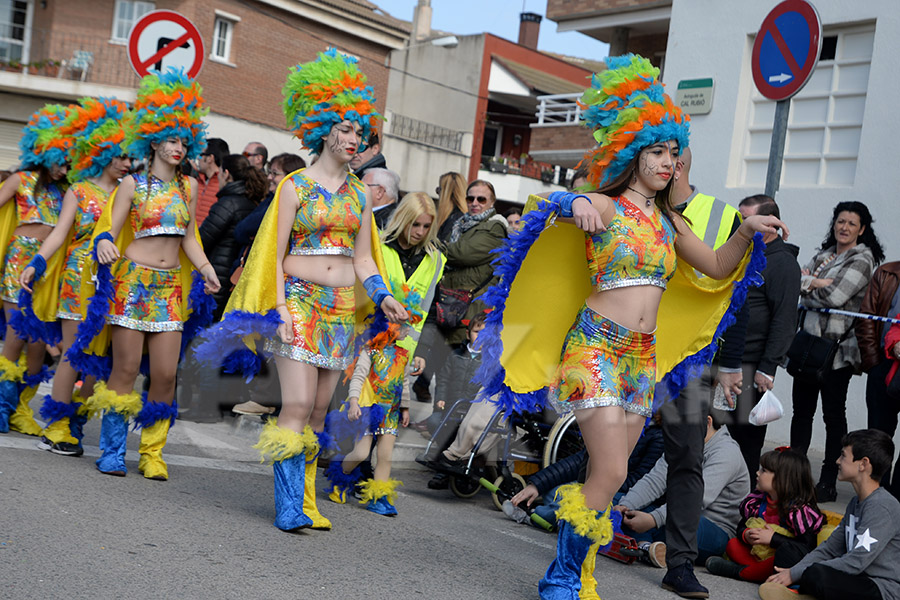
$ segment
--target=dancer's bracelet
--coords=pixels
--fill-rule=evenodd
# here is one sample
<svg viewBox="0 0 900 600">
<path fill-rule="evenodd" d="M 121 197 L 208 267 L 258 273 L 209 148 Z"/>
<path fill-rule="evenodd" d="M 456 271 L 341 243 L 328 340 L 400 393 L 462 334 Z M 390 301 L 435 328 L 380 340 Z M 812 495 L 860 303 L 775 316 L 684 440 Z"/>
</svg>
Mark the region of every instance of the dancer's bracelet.
<svg viewBox="0 0 900 600">
<path fill-rule="evenodd" d="M 392 296 L 380 274 L 375 274 L 367 278 L 363 283 L 364 287 L 367 293 L 374 303 L 376 307 L 380 307 L 384 299 Z"/>
<path fill-rule="evenodd" d="M 32 259 L 27 266 L 33 268 L 35 272 L 34 275 L 33 281 L 38 281 L 42 277 L 46 270 L 47 266 L 46 260 L 40 254 L 36 254 Z"/>
<path fill-rule="evenodd" d="M 558 192 L 554 192 L 549 195 L 548 200 L 558 205 L 559 207 L 559 216 L 565 218 L 570 218 L 574 216 L 573 209 L 574 200 L 578 198 L 584 198 L 589 201 L 590 201 L 584 194 L 576 194 L 569 192 L 560 191 Z"/>
</svg>

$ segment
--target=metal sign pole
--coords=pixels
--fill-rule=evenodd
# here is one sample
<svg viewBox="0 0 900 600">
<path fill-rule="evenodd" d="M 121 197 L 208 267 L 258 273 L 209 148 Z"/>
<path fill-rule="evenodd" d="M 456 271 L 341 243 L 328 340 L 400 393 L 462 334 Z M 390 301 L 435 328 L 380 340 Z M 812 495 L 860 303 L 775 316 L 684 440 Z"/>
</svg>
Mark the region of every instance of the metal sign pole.
<svg viewBox="0 0 900 600">
<path fill-rule="evenodd" d="M 779 187 L 782 169 L 790 106 L 790 98 L 776 102 L 774 122 L 770 148 L 765 189 L 765 194 L 774 199 L 776 191 Z"/>
</svg>

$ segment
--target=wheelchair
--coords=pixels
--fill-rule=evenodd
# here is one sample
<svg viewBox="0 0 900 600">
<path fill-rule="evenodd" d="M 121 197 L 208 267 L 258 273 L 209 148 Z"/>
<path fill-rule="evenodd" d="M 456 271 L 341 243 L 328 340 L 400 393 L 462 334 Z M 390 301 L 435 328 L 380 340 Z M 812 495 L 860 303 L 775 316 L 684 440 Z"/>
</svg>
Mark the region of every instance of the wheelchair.
<svg viewBox="0 0 900 600">
<path fill-rule="evenodd" d="M 498 510 L 502 510 L 502 496 L 514 496 L 526 486 L 523 476 L 512 471 L 510 465 L 516 461 L 520 461 L 537 465 L 542 468 L 583 449 L 584 444 L 573 413 L 557 419 L 551 408 L 539 413 L 513 413 L 509 419 L 504 419 L 503 410 L 498 406 L 476 441 L 465 466 L 461 471 L 443 470 L 432 460 L 452 442 L 461 423 L 474 401 L 461 399 L 454 402 L 429 440 L 421 462 L 430 468 L 448 473 L 449 479 L 449 488 L 455 496 L 465 499 L 474 497 L 481 488 L 479 481 L 482 477 L 494 484 L 501 491 L 491 493 L 493 503 Z M 492 434 L 499 436 L 496 444 L 487 438 Z"/>
</svg>

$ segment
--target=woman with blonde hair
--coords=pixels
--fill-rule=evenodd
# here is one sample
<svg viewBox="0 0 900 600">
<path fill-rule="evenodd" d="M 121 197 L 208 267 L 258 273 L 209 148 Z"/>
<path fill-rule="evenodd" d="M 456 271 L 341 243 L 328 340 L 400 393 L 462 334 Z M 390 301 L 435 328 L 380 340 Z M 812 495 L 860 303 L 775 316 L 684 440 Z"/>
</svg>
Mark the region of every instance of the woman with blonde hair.
<svg viewBox="0 0 900 600">
<path fill-rule="evenodd" d="M 407 373 L 418 375 L 424 369 L 424 358 L 412 359 L 424 323 L 423 319 L 431 304 L 445 261 L 436 244 L 436 214 L 434 204 L 428 194 L 417 192 L 405 196 L 392 216 L 382 236 L 381 248 L 389 287 L 394 296 L 401 299 L 411 317 L 408 324 L 390 326 L 386 332 L 368 339 L 359 353 L 350 384 L 347 411 L 336 412 L 329 416 L 329 429 L 337 437 L 345 437 L 338 432 L 344 430 L 355 438 L 355 447 L 344 457 L 338 456 L 332 459 L 325 473 L 334 486 L 330 497 L 334 502 L 345 503 L 348 491 L 359 482 L 361 475 L 359 465 L 368 456 L 374 437 L 377 450 L 377 461 L 373 478 L 361 482 L 362 499 L 368 510 L 388 517 L 398 514 L 394 505 L 398 480 L 390 478 L 392 452 L 398 432 L 398 425 L 407 426 L 409 421 Z"/>
<path fill-rule="evenodd" d="M 438 187 L 436 191 L 438 195 L 437 222 L 437 238 L 445 244 L 448 240 L 455 222 L 468 212 L 466 201 L 466 179 L 458 172 L 447 172 L 440 177 Z"/>
</svg>

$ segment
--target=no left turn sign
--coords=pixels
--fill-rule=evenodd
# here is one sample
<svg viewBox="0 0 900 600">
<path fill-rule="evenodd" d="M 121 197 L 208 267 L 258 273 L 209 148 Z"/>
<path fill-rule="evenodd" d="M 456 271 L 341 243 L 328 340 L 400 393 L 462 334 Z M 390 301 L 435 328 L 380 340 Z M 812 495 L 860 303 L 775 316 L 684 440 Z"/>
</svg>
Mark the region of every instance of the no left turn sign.
<svg viewBox="0 0 900 600">
<path fill-rule="evenodd" d="M 157 10 L 147 14 L 135 23 L 129 35 L 127 48 L 129 61 L 140 78 L 146 76 L 150 69 L 162 71 L 170 67 L 184 70 L 188 77 L 195 78 L 202 67 L 204 55 L 203 41 L 198 30 L 194 24 L 181 14 L 167 10 Z"/>
</svg>

